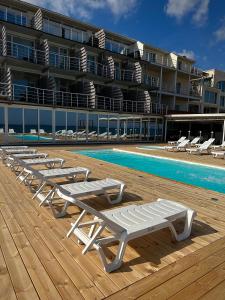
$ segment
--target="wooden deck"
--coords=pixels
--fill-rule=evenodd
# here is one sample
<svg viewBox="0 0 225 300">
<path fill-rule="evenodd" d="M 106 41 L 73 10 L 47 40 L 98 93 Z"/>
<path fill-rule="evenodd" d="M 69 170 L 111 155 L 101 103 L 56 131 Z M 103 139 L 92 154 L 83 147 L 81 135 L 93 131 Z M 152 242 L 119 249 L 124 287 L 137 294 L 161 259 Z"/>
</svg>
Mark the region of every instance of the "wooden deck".
<svg viewBox="0 0 225 300">
<path fill-rule="evenodd" d="M 66 159 L 66 166 L 87 166 L 92 170 L 91 179 L 109 177 L 120 179 L 126 182 L 127 188 L 122 205 L 128 205 L 132 203 L 141 203 L 155 200 L 159 197 L 178 201 L 196 210 L 199 214 L 193 226 L 193 231 L 190 239 L 177 243 L 171 241 L 169 230 L 163 230 L 133 241 L 129 243 L 124 259 L 124 264 L 118 271 L 108 274 L 104 272 L 98 256 L 95 249 L 84 256 L 81 253 L 82 246 L 77 243 L 75 236 L 67 240 L 66 235 L 72 220 L 77 216 L 78 210 L 75 206 L 71 206 L 67 217 L 55 220 L 47 208 L 39 207 L 37 201 L 31 199 L 31 194 L 27 188 L 15 181 L 15 175 L 7 168 L 0 163 L 0 298 L 5 300 L 14 299 L 106 299 L 193 299 L 225 299 L 225 195 L 211 191 L 175 182 L 123 167 L 117 166 L 71 153 L 62 147 L 49 148 L 43 149 L 54 157 L 61 157 Z M 164 155 L 224 166 L 225 161 L 212 159 L 207 156 L 197 157 L 188 156 L 184 153 L 180 154 L 168 153 L 156 150 L 150 154 Z M 111 208 L 103 197 L 95 197 L 84 201 L 99 210 Z M 108 256 L 113 256 L 117 246 L 110 246 Z M 138 151 L 135 147 L 124 146 L 120 148 Z"/>
</svg>

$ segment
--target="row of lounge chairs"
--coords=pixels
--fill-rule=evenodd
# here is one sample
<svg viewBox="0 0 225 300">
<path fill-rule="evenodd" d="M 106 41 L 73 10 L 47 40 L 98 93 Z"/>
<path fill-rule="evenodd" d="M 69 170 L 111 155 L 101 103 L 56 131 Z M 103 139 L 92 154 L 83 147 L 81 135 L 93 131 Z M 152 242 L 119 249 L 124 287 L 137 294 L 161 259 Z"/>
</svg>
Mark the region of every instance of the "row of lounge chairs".
<svg viewBox="0 0 225 300">
<path fill-rule="evenodd" d="M 191 141 L 187 139 L 185 138 L 187 137 L 182 137 L 176 142 L 168 142 L 169 145 L 164 148 L 168 151 L 173 151 L 177 152 L 180 151 L 185 151 L 190 154 L 200 154 L 200 155 L 205 153 L 210 154 L 214 157 L 221 157 L 225 158 L 225 151 L 222 151 L 223 149 L 225 150 L 225 141 L 220 145 L 212 145 L 216 139 L 212 138 L 211 138 L 201 144 L 197 143 L 200 139 L 200 137 L 195 138 Z"/>
<path fill-rule="evenodd" d="M 125 186 L 124 182 L 110 178 L 88 181 L 91 172 L 88 168 L 78 167 L 63 167 L 65 161 L 60 158 L 51 158 L 45 153 L 39 153 L 36 149 L 32 149 L 25 146 L 10 147 L 2 147 L 0 150 L 0 156 L 5 165 L 9 167 L 17 176 L 17 181 L 21 183 L 25 183 L 33 193 L 32 199 L 38 199 L 41 206 L 49 206 L 55 218 L 66 216 L 68 206 L 72 204 L 80 208 L 81 212 L 79 216 L 72 225 L 66 237 L 70 237 L 72 233 L 77 236 L 78 240 L 84 244 L 82 253 L 85 254 L 93 248 L 97 250 L 100 256 L 105 271 L 110 272 L 117 269 L 121 266 L 127 243 L 131 240 L 165 228 L 169 228 L 174 238 L 178 241 L 188 238 L 191 232 L 192 224 L 193 220 L 196 215 L 195 211 L 180 204 L 173 201 L 162 199 L 141 205 L 130 205 L 123 207 L 116 208 L 105 211 L 98 211 L 79 199 L 80 197 L 96 195 L 104 195 L 110 204 L 121 203 L 124 194 Z M 119 242 L 118 251 L 115 258 L 109 262 L 105 254 L 103 247 L 115 241 Z M 177 233 L 173 223 L 175 220 L 185 218 L 185 225 L 182 233 Z M 83 181 L 68 183 L 59 185 L 54 179 L 71 179 L 75 180 L 78 175 L 83 175 Z M 63 207 L 60 212 L 56 209 L 55 198 L 63 200 Z M 116 191 L 117 195 L 116 199 L 112 199 L 108 192 Z M 34 168 L 35 165 L 47 167 L 45 169 L 38 169 Z M 92 219 L 85 220 L 86 215 L 92 216 Z M 106 229 L 108 233 L 105 237 Z"/>
</svg>

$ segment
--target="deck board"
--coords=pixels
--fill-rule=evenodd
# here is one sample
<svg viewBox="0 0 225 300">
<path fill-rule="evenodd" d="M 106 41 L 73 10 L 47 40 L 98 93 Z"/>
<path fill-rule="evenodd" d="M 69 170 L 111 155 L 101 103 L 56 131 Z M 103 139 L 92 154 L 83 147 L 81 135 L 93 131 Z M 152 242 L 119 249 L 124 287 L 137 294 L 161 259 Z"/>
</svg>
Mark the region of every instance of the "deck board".
<svg viewBox="0 0 225 300">
<path fill-rule="evenodd" d="M 124 263 L 120 269 L 110 274 L 104 272 L 96 251 L 92 251 L 85 256 L 81 254 L 82 246 L 78 244 L 74 235 L 67 240 L 66 235 L 71 223 L 80 211 L 74 206 L 69 206 L 69 215 L 64 218 L 55 220 L 48 208 L 39 207 L 38 202 L 31 199 L 31 193 L 26 187 L 15 182 L 15 175 L 0 163 L 0 279 L 3 283 L 4 291 L 0 291 L 0 298 L 4 299 L 4 294 L 7 290 L 7 299 L 122 299 L 151 299 L 155 298 L 160 299 L 178 299 L 191 297 L 195 299 L 216 295 L 220 299 L 225 299 L 224 269 L 225 259 L 225 223 L 224 219 L 225 199 L 224 194 L 214 192 L 180 183 L 123 167 L 118 166 L 69 152 L 72 147 L 48 147 L 41 148 L 41 152 L 46 151 L 53 157 L 61 157 L 66 159 L 66 166 L 85 166 L 92 170 L 91 179 L 110 177 L 125 181 L 127 186 L 123 203 L 118 205 L 140 204 L 146 202 L 155 200 L 160 197 L 178 201 L 195 209 L 198 213 L 190 239 L 177 243 L 172 242 L 169 230 L 165 229 L 135 240 L 129 243 L 124 259 Z M 213 159 L 208 156 L 189 156 L 185 153 L 170 153 L 155 150 L 149 154 L 171 157 L 203 163 L 224 166 L 224 160 Z M 113 208 L 103 197 L 93 197 L 84 201 L 98 210 Z M 124 146 L 119 148 L 134 151 L 149 152 L 141 150 L 131 146 Z M 109 250 L 110 255 L 114 255 L 116 251 L 116 246 L 111 246 Z M 211 280 L 211 284 L 207 286 L 207 280 Z M 177 227 L 183 226 L 178 222 Z"/>
</svg>

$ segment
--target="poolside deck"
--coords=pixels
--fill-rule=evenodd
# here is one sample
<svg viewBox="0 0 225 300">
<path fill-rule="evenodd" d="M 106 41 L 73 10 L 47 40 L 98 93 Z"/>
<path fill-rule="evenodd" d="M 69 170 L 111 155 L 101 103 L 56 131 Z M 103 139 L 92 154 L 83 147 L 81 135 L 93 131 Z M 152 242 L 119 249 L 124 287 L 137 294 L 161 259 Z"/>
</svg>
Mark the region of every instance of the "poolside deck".
<svg viewBox="0 0 225 300">
<path fill-rule="evenodd" d="M 191 299 L 225 299 L 225 195 L 200 188 L 190 186 L 111 164 L 68 152 L 69 147 L 51 147 L 43 149 L 52 156 L 66 158 L 66 166 L 87 166 L 92 170 L 91 179 L 109 177 L 121 179 L 127 183 L 127 188 L 122 205 L 152 201 L 160 197 L 178 201 L 195 209 L 198 213 L 190 239 L 177 243 L 171 241 L 169 230 L 163 230 L 133 241 L 129 243 L 125 256 L 123 265 L 118 271 L 108 274 L 103 271 L 98 255 L 94 250 L 84 256 L 81 253 L 81 247 L 74 237 L 68 239 L 65 237 L 71 222 L 76 216 L 78 209 L 72 205 L 69 209 L 69 215 L 64 218 L 55 220 L 48 209 L 39 207 L 37 201 L 31 199 L 31 192 L 23 185 L 19 185 L 15 180 L 15 175 L 0 163 L 0 299 L 92 299 Z M 170 153 L 159 150 L 155 150 L 149 153 L 159 155 L 225 166 L 224 160 L 210 158 L 206 156 L 189 156 L 184 153 Z M 102 196 L 84 201 L 97 209 L 108 209 L 109 205 Z M 109 248 L 109 256 L 113 256 L 116 248 L 113 246 Z M 141 151 L 132 146 L 119 147 L 135 151 Z"/>
</svg>

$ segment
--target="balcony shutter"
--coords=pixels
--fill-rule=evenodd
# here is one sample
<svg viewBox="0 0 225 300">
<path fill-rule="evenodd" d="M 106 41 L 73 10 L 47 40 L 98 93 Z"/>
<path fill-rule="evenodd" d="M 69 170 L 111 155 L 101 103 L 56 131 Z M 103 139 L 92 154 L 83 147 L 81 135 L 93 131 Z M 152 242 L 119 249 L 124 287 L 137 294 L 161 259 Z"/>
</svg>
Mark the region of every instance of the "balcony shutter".
<svg viewBox="0 0 225 300">
<path fill-rule="evenodd" d="M 85 81 L 83 87 L 83 93 L 88 95 L 88 103 L 87 103 L 89 108 L 95 108 L 96 106 L 96 94 L 95 87 L 93 81 Z"/>
<path fill-rule="evenodd" d="M 7 56 L 7 33 L 5 25 L 4 27 L 3 25 L 1 34 L 2 44 L 2 51 L 1 55 L 3 56 Z"/>
<path fill-rule="evenodd" d="M 80 64 L 80 71 L 85 72 L 87 72 L 87 53 L 85 48 L 83 47 L 82 47 L 79 52 Z"/>
<path fill-rule="evenodd" d="M 107 72 L 106 76 L 111 79 L 114 79 L 115 68 L 114 61 L 112 56 L 108 57 L 107 58 Z"/>
<path fill-rule="evenodd" d="M 101 30 L 95 33 L 95 36 L 98 40 L 98 47 L 104 49 L 105 47 L 105 33 L 103 29 L 101 29 Z"/>
<path fill-rule="evenodd" d="M 33 21 L 33 25 L 34 29 L 39 30 L 41 31 L 43 28 L 43 17 L 41 9 L 38 9 L 34 16 Z"/>
<path fill-rule="evenodd" d="M 139 62 L 135 62 L 133 65 L 133 69 L 135 70 L 135 80 L 137 83 L 141 83 L 142 79 L 142 68 Z"/>
</svg>

